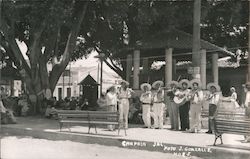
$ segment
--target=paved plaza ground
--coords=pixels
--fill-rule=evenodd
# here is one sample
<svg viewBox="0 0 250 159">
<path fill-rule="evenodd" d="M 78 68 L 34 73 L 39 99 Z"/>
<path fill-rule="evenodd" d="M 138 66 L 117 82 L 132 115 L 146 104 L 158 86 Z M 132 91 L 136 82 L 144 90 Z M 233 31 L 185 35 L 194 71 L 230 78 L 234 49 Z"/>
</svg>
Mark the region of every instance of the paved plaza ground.
<svg viewBox="0 0 250 159">
<path fill-rule="evenodd" d="M 107 131 L 106 127 L 96 129 L 98 133 L 96 135 L 94 129 L 91 129 L 91 134 L 88 134 L 88 126 L 71 126 L 71 133 L 65 126 L 60 133 L 58 121 L 56 120 L 37 117 L 25 117 L 27 118 L 20 117 L 18 120 L 18 124 L 8 125 L 2 125 L 2 133 L 10 135 L 22 135 L 45 139 L 52 140 L 56 143 L 57 142 L 69 140 L 75 142 L 86 144 L 93 144 L 94 148 L 97 144 L 100 146 L 113 146 L 123 148 L 134 149 L 154 152 L 169 153 L 177 155 L 197 156 L 203 158 L 250 158 L 250 143 L 242 143 L 244 137 L 240 135 L 223 134 L 224 145 L 213 146 L 214 136 L 213 134 L 208 134 L 204 133 L 207 129 L 203 129 L 200 133 L 196 134 L 169 130 L 169 125 L 165 126 L 163 130 L 157 129 L 148 129 L 142 128 L 142 125 L 131 125 L 127 131 L 127 136 L 124 135 L 124 131 L 122 129 L 119 136 L 117 131 Z M 176 154 L 176 149 L 183 149 L 177 153 Z M 10 142 L 15 139 L 12 138 Z M 82 145 L 84 146 L 89 147 L 86 145 Z"/>
</svg>

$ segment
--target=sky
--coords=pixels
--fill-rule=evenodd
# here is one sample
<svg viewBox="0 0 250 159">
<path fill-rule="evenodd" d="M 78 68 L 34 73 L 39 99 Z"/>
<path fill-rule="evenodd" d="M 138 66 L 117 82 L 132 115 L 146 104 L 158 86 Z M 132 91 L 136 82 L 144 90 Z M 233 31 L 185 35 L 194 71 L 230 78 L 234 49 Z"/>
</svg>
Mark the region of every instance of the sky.
<svg viewBox="0 0 250 159">
<path fill-rule="evenodd" d="M 93 56 L 99 55 L 98 54 L 97 52 L 93 52 L 88 56 L 87 60 L 86 58 L 79 59 L 76 61 L 71 62 L 71 67 L 81 67 L 79 66 L 86 67 L 94 67 L 92 66 L 98 67 L 98 59 Z M 17 40 L 16 41 L 23 55 L 26 60 L 28 59 L 28 56 L 26 55 L 27 49 L 27 47 L 25 43 L 23 42 L 21 42 Z M 109 66 L 104 63 L 103 64 L 103 69 L 108 72 L 114 72 Z"/>
</svg>

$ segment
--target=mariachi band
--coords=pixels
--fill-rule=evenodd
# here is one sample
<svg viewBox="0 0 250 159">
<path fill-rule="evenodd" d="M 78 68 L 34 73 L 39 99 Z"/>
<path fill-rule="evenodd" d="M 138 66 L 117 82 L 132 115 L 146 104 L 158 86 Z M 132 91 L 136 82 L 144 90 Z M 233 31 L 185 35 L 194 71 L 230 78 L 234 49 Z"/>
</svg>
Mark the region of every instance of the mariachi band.
<svg viewBox="0 0 250 159">
<path fill-rule="evenodd" d="M 140 87 L 142 91 L 140 96 L 140 100 L 142 107 L 142 119 L 144 123 L 144 128 L 163 129 L 164 121 L 165 107 L 167 107 L 168 112 L 170 120 L 171 130 L 179 131 L 177 130 L 193 133 L 199 132 L 201 129 L 201 112 L 203 104 L 205 100 L 209 101 L 209 110 L 208 131 L 205 133 L 212 133 L 211 124 L 212 126 L 213 119 L 216 114 L 219 101 L 220 97 L 219 93 L 220 89 L 219 85 L 214 83 L 209 83 L 207 86 L 209 93 L 205 95 L 201 88 L 201 83 L 199 79 L 194 79 L 190 81 L 186 79 L 182 79 L 180 82 L 174 81 L 169 82 L 165 88 L 163 81 L 158 80 L 151 85 L 148 83 L 143 83 Z M 120 120 L 123 124 L 124 128 L 128 128 L 129 100 L 134 92 L 133 90 L 129 88 L 129 83 L 126 81 L 121 81 L 121 86 L 116 92 L 114 87 L 110 88 L 107 94 L 107 102 L 110 108 L 108 111 L 117 111 L 116 108 L 117 108 L 116 104 L 118 104 L 118 109 L 120 116 Z M 115 129 L 111 126 L 109 126 L 110 131 Z"/>
</svg>

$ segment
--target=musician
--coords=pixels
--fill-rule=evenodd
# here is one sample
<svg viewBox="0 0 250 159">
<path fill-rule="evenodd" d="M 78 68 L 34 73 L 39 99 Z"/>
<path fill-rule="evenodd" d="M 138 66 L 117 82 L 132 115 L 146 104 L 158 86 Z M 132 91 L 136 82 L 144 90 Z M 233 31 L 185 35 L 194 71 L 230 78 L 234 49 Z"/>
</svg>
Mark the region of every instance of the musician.
<svg viewBox="0 0 250 159">
<path fill-rule="evenodd" d="M 178 131 L 179 129 L 179 109 L 175 102 L 173 100 L 177 92 L 177 95 L 179 90 L 177 89 L 178 85 L 178 82 L 176 81 L 172 81 L 170 82 L 169 82 L 167 86 L 167 90 L 165 90 L 166 95 L 168 99 L 168 105 L 167 103 L 169 115 L 171 127 L 171 130 L 175 130 Z"/>
<path fill-rule="evenodd" d="M 158 80 L 160 81 L 155 81 L 152 85 L 153 90 L 154 88 L 153 95 L 153 106 L 154 122 L 154 128 L 157 129 L 163 129 L 163 114 L 165 106 L 164 101 L 164 92 L 162 88 L 163 84 L 164 85 L 163 81 L 162 81 Z"/>
<path fill-rule="evenodd" d="M 245 85 L 246 91 L 246 97 L 244 102 L 245 108 L 245 114 L 247 119 L 250 119 L 250 83 L 248 83 Z M 248 135 L 243 136 L 245 137 L 245 140 L 242 142 L 250 142 L 250 134 Z"/>
<path fill-rule="evenodd" d="M 179 82 L 179 86 L 182 88 L 180 90 L 176 95 L 178 98 L 183 100 L 182 103 L 179 104 L 179 111 L 181 127 L 181 131 L 187 131 L 185 130 L 189 129 L 189 117 L 190 103 L 187 98 L 187 97 L 190 92 L 190 90 L 188 89 L 190 86 L 190 82 L 186 79 L 184 79 Z"/>
<path fill-rule="evenodd" d="M 147 83 L 143 83 L 141 86 L 141 89 L 143 92 L 140 97 L 140 101 L 142 102 L 142 115 L 143 121 L 145 125 L 146 128 L 151 128 L 151 111 L 150 113 L 151 108 L 152 100 L 151 85 Z"/>
<path fill-rule="evenodd" d="M 216 115 L 218 108 L 218 107 L 220 96 L 218 92 L 220 91 L 220 86 L 214 83 L 210 83 L 207 85 L 207 89 L 211 92 L 210 93 L 207 100 L 209 100 L 209 112 L 208 127 L 208 131 L 205 133 L 212 134 L 212 127 L 214 124 L 214 118 Z"/>
<path fill-rule="evenodd" d="M 128 121 L 129 105 L 129 98 L 131 98 L 131 94 L 132 90 L 128 88 L 129 84 L 128 82 L 123 80 L 122 82 L 121 80 L 121 86 L 118 92 L 119 105 L 118 106 L 120 115 L 119 119 L 123 124 L 124 122 L 124 126 L 127 130 L 128 126 Z"/>
<path fill-rule="evenodd" d="M 191 84 L 192 89 L 188 97 L 189 99 L 190 97 L 190 113 L 191 117 L 190 126 L 190 130 L 188 132 L 192 133 L 199 132 L 201 129 L 201 124 L 200 126 L 201 120 L 201 112 L 203 100 L 203 91 L 201 89 L 201 84 L 200 80 L 196 79 L 194 79 L 190 82 Z"/>
<path fill-rule="evenodd" d="M 114 112 L 118 111 L 117 110 L 117 100 L 118 102 L 116 90 L 115 86 L 111 86 L 107 91 L 106 97 L 107 111 Z M 115 126 L 113 125 L 108 125 L 108 129 L 111 131 L 113 131 L 115 128 Z"/>
</svg>

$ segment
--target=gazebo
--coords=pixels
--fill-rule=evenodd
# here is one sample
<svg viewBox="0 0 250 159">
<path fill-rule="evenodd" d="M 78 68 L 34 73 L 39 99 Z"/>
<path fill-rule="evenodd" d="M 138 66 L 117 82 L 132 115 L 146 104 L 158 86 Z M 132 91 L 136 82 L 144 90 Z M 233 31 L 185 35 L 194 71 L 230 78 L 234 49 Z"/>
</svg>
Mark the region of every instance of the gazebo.
<svg viewBox="0 0 250 159">
<path fill-rule="evenodd" d="M 91 75 L 87 75 L 78 85 L 80 85 L 80 93 L 82 90 L 83 94 L 83 98 L 85 99 L 89 99 L 88 100 L 91 106 L 95 106 L 96 104 L 96 102 L 98 98 L 98 86 L 99 84 L 95 81 Z"/>
<path fill-rule="evenodd" d="M 163 78 L 166 84 L 173 79 L 173 74 L 176 70 L 176 63 L 179 61 L 192 61 L 192 46 L 193 36 L 190 34 L 180 30 L 172 28 L 174 29 L 167 29 L 148 36 L 143 37 L 136 45 L 132 46 L 126 48 L 121 51 L 118 56 L 121 58 L 126 59 L 126 80 L 133 84 L 133 89 L 139 89 L 140 82 L 140 78 L 142 74 L 146 75 L 153 61 L 165 61 L 165 72 Z M 200 68 L 192 68 L 191 72 L 192 71 L 199 71 L 203 87 L 205 88 L 206 84 L 206 73 L 207 63 L 210 63 L 212 67 L 213 82 L 218 83 L 219 79 L 218 72 L 218 64 L 217 62 L 219 57 L 228 56 L 235 56 L 233 53 L 225 49 L 215 45 L 205 40 L 201 40 L 200 57 Z M 142 68 L 142 71 L 139 70 Z"/>
</svg>

